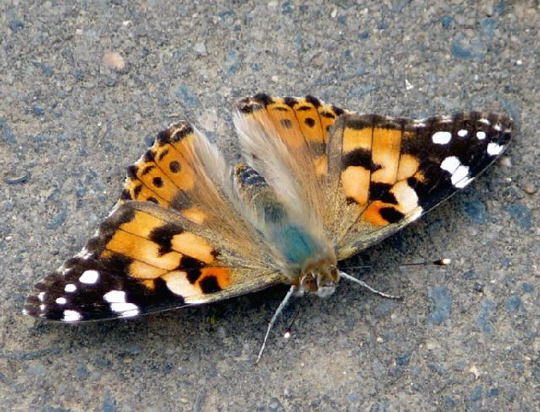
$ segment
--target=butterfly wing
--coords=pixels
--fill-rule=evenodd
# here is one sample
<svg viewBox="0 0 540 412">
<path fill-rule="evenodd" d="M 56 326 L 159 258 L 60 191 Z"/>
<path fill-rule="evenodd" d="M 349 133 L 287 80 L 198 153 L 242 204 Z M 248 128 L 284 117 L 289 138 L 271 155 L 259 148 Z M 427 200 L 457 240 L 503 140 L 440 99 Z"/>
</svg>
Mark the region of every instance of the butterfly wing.
<svg viewBox="0 0 540 412">
<path fill-rule="evenodd" d="M 315 97 L 271 97 L 262 93 L 242 100 L 237 105 L 235 124 L 239 133 L 240 143 L 245 160 L 250 166 L 263 176 L 296 221 L 301 222 L 303 226 L 309 228 L 315 237 L 326 243 L 324 223 L 327 219 L 328 210 L 326 206 L 332 196 L 326 189 L 324 182 L 328 167 L 326 149 L 332 125 L 345 111 L 335 106 L 325 104 Z"/>
<path fill-rule="evenodd" d="M 254 229 L 248 224 L 235 209 L 228 168 L 215 148 L 189 124 L 182 122 L 159 134 L 153 147 L 134 165 L 129 168 L 125 187 L 120 200 L 111 214 L 101 225 L 95 236 L 77 256 L 65 262 L 61 268 L 38 283 L 24 306 L 26 313 L 40 318 L 72 322 L 134 316 L 183 306 L 220 300 L 264 288 L 279 282 L 281 278 Z"/>
<path fill-rule="evenodd" d="M 419 120 L 368 115 L 361 115 L 326 104 L 311 96 L 303 98 L 284 98 L 257 95 L 241 100 L 238 105 L 237 123 L 245 155 L 252 166 L 262 174 L 278 193 L 289 199 L 288 205 L 303 205 L 302 214 L 311 217 L 306 223 L 310 228 L 320 226 L 330 242 L 335 245 L 338 259 L 346 258 L 392 234 L 468 184 L 503 152 L 510 139 L 512 120 L 504 116 L 474 112 Z"/>
<path fill-rule="evenodd" d="M 423 120 L 415 120 L 367 115 L 346 115 L 339 120 L 327 148 L 331 173 L 328 181 L 339 187 L 338 196 L 332 206 L 332 216 L 340 216 L 327 225 L 332 228 L 340 259 L 346 258 L 392 234 L 459 190 L 465 187 L 506 149 L 511 136 L 512 120 L 504 116 L 472 112 L 446 117 L 435 117 Z"/>
</svg>

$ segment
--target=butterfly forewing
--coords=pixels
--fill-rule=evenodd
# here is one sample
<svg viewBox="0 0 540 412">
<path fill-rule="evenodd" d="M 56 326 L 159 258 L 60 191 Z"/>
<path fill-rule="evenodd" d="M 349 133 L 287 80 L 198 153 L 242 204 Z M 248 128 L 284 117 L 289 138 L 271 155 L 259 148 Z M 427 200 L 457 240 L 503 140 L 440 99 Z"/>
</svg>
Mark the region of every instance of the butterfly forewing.
<svg viewBox="0 0 540 412">
<path fill-rule="evenodd" d="M 510 140 L 512 123 L 509 117 L 472 112 L 445 117 L 435 117 L 423 120 L 415 120 L 374 116 L 349 115 L 342 119 L 342 144 L 341 187 L 347 200 L 337 206 L 351 217 L 351 203 L 353 222 L 341 236 L 338 243 L 339 257 L 345 258 L 391 234 L 467 185 L 503 152 Z M 344 214 L 335 211 L 334 215 L 341 216 Z"/>
</svg>

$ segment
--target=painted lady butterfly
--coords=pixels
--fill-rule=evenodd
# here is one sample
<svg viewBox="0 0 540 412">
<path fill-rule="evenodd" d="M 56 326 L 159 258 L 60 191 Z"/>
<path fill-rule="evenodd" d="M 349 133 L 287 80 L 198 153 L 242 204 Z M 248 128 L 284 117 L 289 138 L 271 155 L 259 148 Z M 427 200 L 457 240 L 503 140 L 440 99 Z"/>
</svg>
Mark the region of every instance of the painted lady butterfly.
<svg viewBox="0 0 540 412">
<path fill-rule="evenodd" d="M 468 184 L 503 152 L 510 140 L 512 121 L 508 117 L 474 112 L 419 120 L 358 114 L 326 104 L 311 96 L 303 98 L 277 98 L 260 94 L 238 102 L 235 117 L 244 163 L 229 167 L 216 147 L 187 122 L 180 122 L 159 133 L 153 146 L 128 171 L 128 176 L 120 199 L 109 216 L 80 253 L 38 283 L 26 302 L 25 313 L 39 318 L 73 323 L 114 318 L 131 318 L 143 314 L 216 301 L 259 290 L 280 283 L 292 285 L 281 309 L 292 294 L 313 293 L 323 296 L 330 295 L 341 277 L 351 277 L 338 270 L 337 262 L 353 255 L 399 230 Z"/>
</svg>

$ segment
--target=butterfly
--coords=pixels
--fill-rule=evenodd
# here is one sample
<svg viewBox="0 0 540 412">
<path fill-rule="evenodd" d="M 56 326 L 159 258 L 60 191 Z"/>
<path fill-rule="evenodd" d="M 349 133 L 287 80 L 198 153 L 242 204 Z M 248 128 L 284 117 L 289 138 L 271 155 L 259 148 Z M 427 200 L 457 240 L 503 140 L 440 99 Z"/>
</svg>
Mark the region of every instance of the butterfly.
<svg viewBox="0 0 540 412">
<path fill-rule="evenodd" d="M 128 168 L 126 182 L 119 201 L 81 252 L 39 282 L 25 303 L 24 312 L 38 318 L 72 323 L 117 318 L 132 318 L 144 314 L 217 301 L 260 290 L 278 284 L 290 284 L 288 295 L 310 293 L 326 296 L 332 293 L 341 277 L 351 277 L 338 269 L 337 263 L 378 242 L 401 229 L 468 184 L 506 149 L 511 136 L 512 120 L 507 116 L 474 112 L 417 120 L 356 113 L 327 104 L 312 96 L 284 98 L 259 94 L 238 101 L 233 120 L 238 133 L 242 162 L 230 167 L 214 144 L 188 122 L 179 122 L 158 134 L 152 147 L 134 164 Z"/>
</svg>

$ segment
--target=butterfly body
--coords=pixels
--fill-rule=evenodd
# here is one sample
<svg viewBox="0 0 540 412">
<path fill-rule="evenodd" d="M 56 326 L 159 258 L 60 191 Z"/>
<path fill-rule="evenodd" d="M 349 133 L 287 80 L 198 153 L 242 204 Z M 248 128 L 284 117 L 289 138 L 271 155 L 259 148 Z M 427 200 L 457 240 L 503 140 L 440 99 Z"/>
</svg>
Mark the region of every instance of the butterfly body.
<svg viewBox="0 0 540 412">
<path fill-rule="evenodd" d="M 315 293 L 322 297 L 332 293 L 341 276 L 336 263 L 393 234 L 467 185 L 505 150 L 510 140 L 512 120 L 505 116 L 475 112 L 417 120 L 357 114 L 326 104 L 311 96 L 303 98 L 279 98 L 261 94 L 239 101 L 235 116 L 243 162 L 231 168 L 216 147 L 188 122 L 176 123 L 159 134 L 154 144 L 134 165 L 130 166 L 123 192 L 114 209 L 80 253 L 38 283 L 25 304 L 25 312 L 38 318 L 72 323 L 113 318 L 132 318 L 143 314 L 226 299 L 282 283 L 292 285 L 298 293 Z"/>
<path fill-rule="evenodd" d="M 301 222 L 295 222 L 285 206 L 274 191 L 267 183 L 265 179 L 249 166 L 241 164 L 235 167 L 236 184 L 243 200 L 243 205 L 253 208 L 255 216 L 255 223 L 262 236 L 267 236 L 268 245 L 274 245 L 275 253 L 281 257 L 282 265 L 281 270 L 287 283 L 298 286 L 298 293 L 309 292 L 324 296 L 332 293 L 339 278 L 337 270 L 337 261 L 334 251 L 334 247 L 328 244 L 324 244 L 311 233 L 308 227 L 303 226 Z"/>
</svg>

